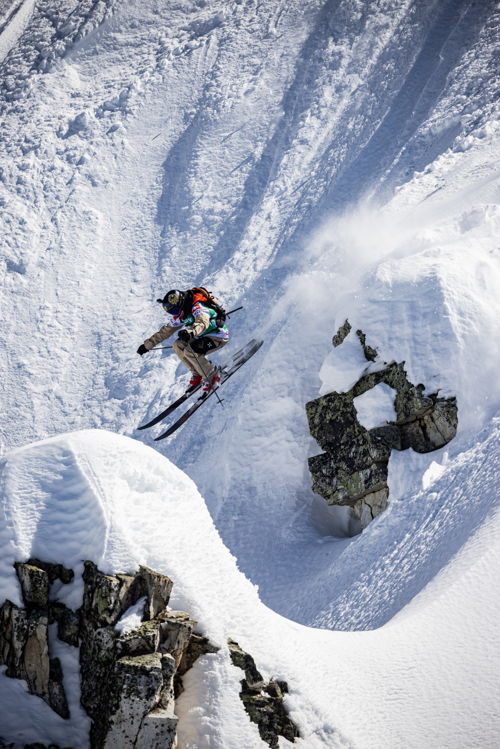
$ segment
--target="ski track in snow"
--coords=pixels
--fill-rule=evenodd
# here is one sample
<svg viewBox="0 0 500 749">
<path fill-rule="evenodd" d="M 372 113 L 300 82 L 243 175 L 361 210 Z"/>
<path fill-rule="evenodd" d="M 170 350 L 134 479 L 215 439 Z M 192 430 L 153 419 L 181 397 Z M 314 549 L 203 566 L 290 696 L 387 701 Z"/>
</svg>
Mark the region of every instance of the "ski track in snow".
<svg viewBox="0 0 500 749">
<path fill-rule="evenodd" d="M 495 54 L 498 14 L 495 2 L 404 0 L 376 3 L 348 0 L 242 3 L 78 3 L 67 1 L 48 11 L 49 4 L 2 5 L 2 159 L 0 198 L 3 212 L 2 283 L 2 442 L 5 449 L 67 431 L 97 426 L 150 442 L 134 428 L 179 394 L 185 382 L 182 369 L 166 351 L 138 359 L 135 348 L 163 322 L 154 299 L 168 288 L 204 282 L 231 305 L 245 304 L 231 320 L 234 348 L 258 334 L 266 345 L 225 387 L 225 407 L 211 406 L 158 449 L 195 480 L 225 542 L 268 606 L 299 622 L 342 629 L 376 627 L 391 618 L 430 580 L 491 509 L 487 498 L 465 511 L 467 480 L 458 495 L 447 490 L 446 475 L 437 481 L 443 512 L 451 518 L 443 534 L 427 531 L 434 519 L 432 503 L 422 511 L 418 491 L 433 460 L 460 474 L 461 459 L 500 407 L 497 371 L 500 284 L 497 235 L 500 228 Z M 460 433 L 448 450 L 426 456 L 398 455 L 390 462 L 394 506 L 368 533 L 367 555 L 356 559 L 357 540 L 338 539 L 344 516 L 312 494 L 306 459 L 317 450 L 307 431 L 304 403 L 320 394 L 322 364 L 340 370 L 348 349 L 331 350 L 331 336 L 347 316 L 386 360 L 405 360 L 411 380 L 458 396 Z M 390 546 L 395 544 L 394 566 L 417 553 L 391 592 L 384 571 Z M 416 534 L 398 538 L 407 524 Z"/>
</svg>

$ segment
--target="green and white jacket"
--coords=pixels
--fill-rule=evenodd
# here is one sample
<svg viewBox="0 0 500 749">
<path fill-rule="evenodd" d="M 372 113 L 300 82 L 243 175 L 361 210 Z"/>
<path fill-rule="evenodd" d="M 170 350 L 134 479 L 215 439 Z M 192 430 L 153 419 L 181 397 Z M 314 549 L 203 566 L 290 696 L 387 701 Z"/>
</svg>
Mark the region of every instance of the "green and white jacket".
<svg viewBox="0 0 500 749">
<path fill-rule="evenodd" d="M 148 351 L 175 333 L 184 328 L 194 333 L 197 338 L 206 336 L 227 341 L 229 338 L 229 332 L 225 323 L 222 328 L 218 328 L 216 322 L 217 313 L 211 308 L 202 304 L 201 302 L 196 302 L 193 306 L 190 314 L 168 315 L 168 322 L 160 328 L 160 330 L 154 334 L 143 343 Z"/>
</svg>

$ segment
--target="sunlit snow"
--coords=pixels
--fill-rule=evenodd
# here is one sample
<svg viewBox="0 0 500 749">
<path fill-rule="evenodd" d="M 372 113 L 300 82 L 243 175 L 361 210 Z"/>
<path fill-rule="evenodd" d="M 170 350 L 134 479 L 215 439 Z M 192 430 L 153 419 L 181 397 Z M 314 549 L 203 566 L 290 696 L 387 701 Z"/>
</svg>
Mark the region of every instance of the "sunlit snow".
<svg viewBox="0 0 500 749">
<path fill-rule="evenodd" d="M 71 566 L 77 578 L 57 593 L 72 609 L 80 606 L 82 561 L 89 558 L 105 571 L 125 572 L 146 563 L 174 579 L 172 606 L 188 610 L 222 650 L 199 661 L 185 679 L 186 690 L 178 702 L 180 749 L 227 749 L 264 746 L 238 700 L 239 676 L 223 644 L 231 636 L 252 653 L 262 673 L 289 681 L 287 704 L 302 733 L 297 747 L 376 749 L 493 749 L 498 743 L 499 660 L 497 579 L 499 574 L 498 455 L 500 272 L 499 262 L 498 13 L 494 0 L 445 2 L 342 0 L 141 2 L 26 2 L 0 2 L 0 202 L 2 226 L 0 260 L 1 503 L 0 597 L 22 604 L 12 561 L 35 556 Z M 329 508 L 311 489 L 306 457 L 321 451 L 309 434 L 304 403 L 328 392 L 348 390 L 363 373 L 390 361 L 404 362 L 410 381 L 458 401 L 458 436 L 434 453 L 392 452 L 389 464 L 390 507 L 359 536 L 348 539 L 345 509 Z M 227 356 L 256 335 L 266 343 L 224 387 L 224 404 L 209 403 L 169 440 L 153 443 L 157 430 L 135 430 L 185 389 L 186 373 L 168 349 L 137 357 L 136 347 L 164 323 L 157 296 L 202 282 L 231 306 L 245 307 L 231 317 Z M 36 741 L 85 748 L 89 722 L 78 704 L 77 656 L 68 645 L 52 643 L 72 688 L 71 721 L 63 721 L 19 681 L 0 676 L 0 738 L 20 745 Z M 354 403 L 366 428 L 394 419 L 391 393 L 381 385 Z M 342 345 L 332 348 L 332 337 L 347 318 L 353 329 Z M 376 362 L 366 362 L 356 331 L 379 353 Z"/>
</svg>

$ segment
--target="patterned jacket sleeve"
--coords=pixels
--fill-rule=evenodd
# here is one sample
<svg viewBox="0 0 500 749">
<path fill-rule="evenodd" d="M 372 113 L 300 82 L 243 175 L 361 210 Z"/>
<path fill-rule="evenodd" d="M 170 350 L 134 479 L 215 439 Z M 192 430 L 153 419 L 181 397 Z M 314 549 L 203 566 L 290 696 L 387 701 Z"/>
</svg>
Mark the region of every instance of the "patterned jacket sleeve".
<svg viewBox="0 0 500 749">
<path fill-rule="evenodd" d="M 199 312 L 195 317 L 195 321 L 193 325 L 188 329 L 195 334 L 196 338 L 201 335 L 209 328 L 210 324 L 210 317 L 208 313 L 203 312 Z"/>
<path fill-rule="evenodd" d="M 144 345 L 147 350 L 151 350 L 153 348 L 158 344 L 164 341 L 170 337 L 173 333 L 179 330 L 179 326 L 175 327 L 166 324 L 161 327 L 159 331 L 155 333 L 149 338 L 144 341 Z"/>
</svg>

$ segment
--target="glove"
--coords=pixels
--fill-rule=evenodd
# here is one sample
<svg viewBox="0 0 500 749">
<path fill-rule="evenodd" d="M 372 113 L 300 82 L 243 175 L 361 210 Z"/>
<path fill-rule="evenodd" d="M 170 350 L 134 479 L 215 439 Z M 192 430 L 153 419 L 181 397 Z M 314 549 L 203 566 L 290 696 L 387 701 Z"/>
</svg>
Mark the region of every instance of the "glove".
<svg viewBox="0 0 500 749">
<path fill-rule="evenodd" d="M 178 335 L 178 339 L 186 343 L 187 344 L 196 337 L 192 332 L 185 329 L 184 329 L 180 331 Z"/>
<path fill-rule="evenodd" d="M 141 356 L 148 352 L 148 350 L 143 343 L 138 347 L 137 352 L 137 354 L 141 355 Z"/>
</svg>

